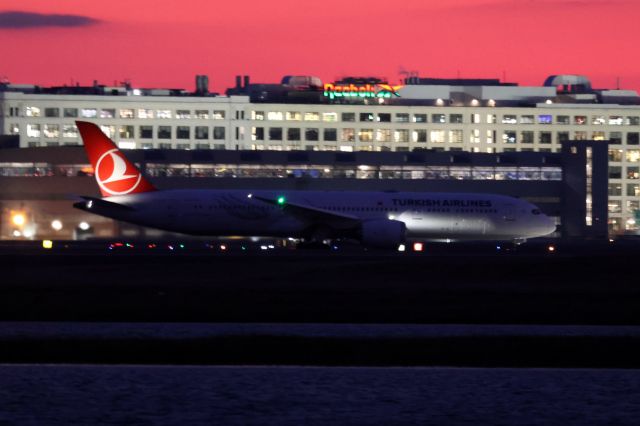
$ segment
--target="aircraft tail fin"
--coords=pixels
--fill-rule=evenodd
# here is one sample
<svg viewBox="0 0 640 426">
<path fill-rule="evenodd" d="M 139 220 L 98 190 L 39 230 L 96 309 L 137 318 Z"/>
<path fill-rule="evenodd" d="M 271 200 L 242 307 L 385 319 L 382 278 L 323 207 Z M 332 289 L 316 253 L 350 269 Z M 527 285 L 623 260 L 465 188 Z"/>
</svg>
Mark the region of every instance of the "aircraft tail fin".
<svg viewBox="0 0 640 426">
<path fill-rule="evenodd" d="M 96 124 L 82 121 L 75 121 L 83 141 L 85 151 L 94 169 L 94 175 L 103 197 L 155 191 L 156 189 L 142 174 L 134 164 L 128 160 L 111 139 L 106 136 Z"/>
</svg>

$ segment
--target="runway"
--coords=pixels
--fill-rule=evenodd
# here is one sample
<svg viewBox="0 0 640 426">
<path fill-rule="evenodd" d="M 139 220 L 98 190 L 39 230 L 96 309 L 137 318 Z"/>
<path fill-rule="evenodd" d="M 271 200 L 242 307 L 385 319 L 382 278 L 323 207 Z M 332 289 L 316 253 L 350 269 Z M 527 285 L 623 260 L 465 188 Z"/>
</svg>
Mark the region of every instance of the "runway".
<svg viewBox="0 0 640 426">
<path fill-rule="evenodd" d="M 638 256 L 634 250 L 591 248 L 568 253 L 529 250 L 509 252 L 447 251 L 420 253 L 270 249 L 249 251 L 186 251 L 175 254 L 125 248 L 116 251 L 101 247 L 42 252 L 32 249 L 0 254 L 0 337 L 4 350 L 0 362 L 225 364 L 330 365 L 452 365 L 479 366 L 640 367 L 640 291 L 634 266 Z"/>
</svg>

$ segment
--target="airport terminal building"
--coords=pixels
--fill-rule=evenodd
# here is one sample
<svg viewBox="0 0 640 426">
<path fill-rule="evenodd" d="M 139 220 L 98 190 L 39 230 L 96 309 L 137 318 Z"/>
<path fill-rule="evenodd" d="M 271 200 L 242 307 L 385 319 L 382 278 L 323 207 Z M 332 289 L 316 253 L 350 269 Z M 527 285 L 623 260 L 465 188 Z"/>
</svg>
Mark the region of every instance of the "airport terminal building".
<svg viewBox="0 0 640 426">
<path fill-rule="evenodd" d="M 81 149 L 69 147 L 80 143 L 74 120 L 94 121 L 122 148 L 136 150 L 131 153 L 160 187 L 265 187 L 437 191 L 494 192 L 526 197 L 560 221 L 565 235 L 574 235 L 581 226 L 608 227 L 610 235 L 636 231 L 640 201 L 640 97 L 632 90 L 594 90 L 587 78 L 576 76 L 550 76 L 542 87 L 525 87 L 496 80 L 406 78 L 401 86 L 372 78 L 349 78 L 325 84 L 315 77 L 285 77 L 280 84 L 253 84 L 241 76 L 225 95 L 209 94 L 205 76 L 198 76 L 196 92 L 173 89 L 135 89 L 129 86 L 51 87 L 3 84 L 0 90 L 0 168 L 0 201 L 3 205 L 2 239 L 12 236 L 12 224 L 6 224 L 10 212 L 34 202 L 62 203 L 62 187 L 68 193 L 95 194 L 90 169 Z M 569 192 L 580 199 L 585 213 L 570 226 L 568 211 L 564 208 Z M 592 189 L 606 193 L 602 212 Z M 83 214 L 54 208 L 50 216 Z M 46 227 L 43 219 L 37 228 L 42 235 Z M 104 234 L 123 231 L 115 226 Z M 586 235 L 602 233 L 586 228 Z M 579 157 L 582 164 L 571 163 Z"/>
</svg>

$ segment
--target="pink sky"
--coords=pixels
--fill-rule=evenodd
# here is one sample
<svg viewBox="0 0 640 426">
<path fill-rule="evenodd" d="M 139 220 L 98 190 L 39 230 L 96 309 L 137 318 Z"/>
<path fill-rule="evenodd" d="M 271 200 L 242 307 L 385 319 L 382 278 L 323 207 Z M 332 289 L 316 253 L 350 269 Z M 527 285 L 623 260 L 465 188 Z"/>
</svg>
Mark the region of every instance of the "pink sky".
<svg viewBox="0 0 640 426">
<path fill-rule="evenodd" d="M 0 74 L 12 82 L 54 85 L 76 83 L 89 84 L 95 79 L 105 84 L 128 79 L 137 87 L 179 87 L 193 89 L 195 74 L 209 74 L 212 90 L 222 91 L 233 85 L 236 74 L 249 74 L 254 82 L 277 82 L 286 74 L 317 75 L 325 81 L 348 75 L 387 77 L 392 82 L 399 82 L 401 70 L 416 71 L 422 76 L 436 77 L 503 78 L 523 84 L 539 85 L 551 74 L 582 74 L 590 77 L 596 87 L 615 87 L 618 77 L 622 88 L 640 90 L 640 57 L 637 53 L 639 40 L 640 0 L 405 0 L 401 2 L 332 0 L 313 2 L 286 0 L 256 1 L 196 0 L 176 2 L 149 0 L 94 2 L 83 0 L 0 0 L 0 12 L 19 11 L 47 14 L 72 14 L 98 19 L 99 23 L 84 26 L 11 28 L 0 28 Z"/>
</svg>

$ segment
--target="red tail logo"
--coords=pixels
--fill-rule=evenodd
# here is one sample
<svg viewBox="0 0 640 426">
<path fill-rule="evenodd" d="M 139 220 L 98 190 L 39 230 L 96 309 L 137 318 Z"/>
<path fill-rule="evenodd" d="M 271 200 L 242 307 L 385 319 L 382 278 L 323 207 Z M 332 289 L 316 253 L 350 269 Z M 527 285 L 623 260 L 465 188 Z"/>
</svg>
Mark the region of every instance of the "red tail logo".
<svg viewBox="0 0 640 426">
<path fill-rule="evenodd" d="M 76 124 L 83 139 L 85 150 L 95 171 L 95 177 L 104 197 L 152 191 L 156 188 L 145 179 L 137 168 L 125 157 L 111 140 L 93 123 L 77 121 Z"/>
</svg>

